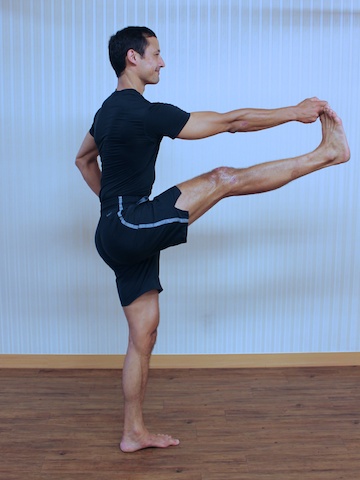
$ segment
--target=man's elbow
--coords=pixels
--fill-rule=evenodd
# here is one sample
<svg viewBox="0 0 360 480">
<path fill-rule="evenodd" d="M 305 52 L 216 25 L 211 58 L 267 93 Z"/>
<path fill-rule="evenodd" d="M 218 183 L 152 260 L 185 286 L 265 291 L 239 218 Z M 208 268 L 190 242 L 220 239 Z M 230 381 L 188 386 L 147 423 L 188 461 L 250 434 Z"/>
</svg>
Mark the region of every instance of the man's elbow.
<svg viewBox="0 0 360 480">
<path fill-rule="evenodd" d="M 85 158 L 80 156 L 76 156 L 75 160 L 75 164 L 77 168 L 81 171 L 83 171 L 86 166 L 86 162 L 87 163 Z"/>
<path fill-rule="evenodd" d="M 244 120 L 239 120 L 237 121 L 231 122 L 227 131 L 230 133 L 234 133 L 245 132 L 251 131 L 250 127 L 249 122 L 248 122 Z"/>
</svg>

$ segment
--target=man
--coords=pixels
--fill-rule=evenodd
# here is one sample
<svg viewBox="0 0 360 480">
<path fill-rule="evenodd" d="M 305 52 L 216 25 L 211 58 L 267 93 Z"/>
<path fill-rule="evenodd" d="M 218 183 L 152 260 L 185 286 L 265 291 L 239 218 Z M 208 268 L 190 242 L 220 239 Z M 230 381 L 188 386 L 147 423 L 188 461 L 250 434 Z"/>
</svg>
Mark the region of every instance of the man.
<svg viewBox="0 0 360 480">
<path fill-rule="evenodd" d="M 114 34 L 109 41 L 110 60 L 118 78 L 117 89 L 102 105 L 77 154 L 76 163 L 89 187 L 101 198 L 101 216 L 95 237 L 98 251 L 106 263 L 114 270 L 120 299 L 129 327 L 129 341 L 123 369 L 124 415 L 124 429 L 120 447 L 126 453 L 149 447 L 166 447 L 179 444 L 179 440 L 167 435 L 152 435 L 144 425 L 142 409 L 148 377 L 149 361 L 156 339 L 159 316 L 158 296 L 162 289 L 159 279 L 159 251 L 168 247 L 186 242 L 187 228 L 223 198 L 258 193 L 276 189 L 295 179 L 323 168 L 345 162 L 351 157 L 341 121 L 325 102 L 315 98 L 307 99 L 296 106 L 276 109 L 241 109 L 221 114 L 214 112 L 196 112 L 189 114 L 171 105 L 147 102 L 142 95 L 146 85 L 158 83 L 161 68 L 165 67 L 155 33 L 144 27 L 128 27 Z M 148 200 L 154 180 L 155 163 L 162 136 L 184 139 L 199 139 L 225 132 L 240 132 L 255 131 L 276 126 L 291 121 L 313 123 L 320 115 L 322 126 L 322 142 L 313 152 L 298 157 L 275 161 L 244 168 L 221 167 L 173 187 L 152 200 Z M 101 171 L 97 161 L 99 154 L 101 159 Z"/>
</svg>

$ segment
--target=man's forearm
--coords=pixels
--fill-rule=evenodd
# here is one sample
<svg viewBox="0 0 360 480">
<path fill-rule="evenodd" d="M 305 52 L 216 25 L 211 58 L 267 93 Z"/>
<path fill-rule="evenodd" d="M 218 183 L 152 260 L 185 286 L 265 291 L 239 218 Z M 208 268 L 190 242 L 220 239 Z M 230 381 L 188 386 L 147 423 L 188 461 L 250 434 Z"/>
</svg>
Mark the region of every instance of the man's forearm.
<svg viewBox="0 0 360 480">
<path fill-rule="evenodd" d="M 80 148 L 75 161 L 76 166 L 78 167 L 85 181 L 95 194 L 99 196 L 100 192 L 101 184 L 101 171 L 99 167 L 98 161 L 98 157 L 99 153 L 94 139 L 92 135 L 88 132 L 85 137 Z"/>
<path fill-rule="evenodd" d="M 81 164 L 83 163 L 76 163 L 84 179 L 93 192 L 99 197 L 101 186 L 101 171 L 99 167 L 97 162 L 93 162 L 89 163 Z"/>
<path fill-rule="evenodd" d="M 224 114 L 229 126 L 228 131 L 232 133 L 241 132 L 252 132 L 274 127 L 288 122 L 297 120 L 296 111 L 295 107 L 283 107 L 285 108 L 271 109 L 251 109 L 253 108 L 236 110 Z"/>
</svg>

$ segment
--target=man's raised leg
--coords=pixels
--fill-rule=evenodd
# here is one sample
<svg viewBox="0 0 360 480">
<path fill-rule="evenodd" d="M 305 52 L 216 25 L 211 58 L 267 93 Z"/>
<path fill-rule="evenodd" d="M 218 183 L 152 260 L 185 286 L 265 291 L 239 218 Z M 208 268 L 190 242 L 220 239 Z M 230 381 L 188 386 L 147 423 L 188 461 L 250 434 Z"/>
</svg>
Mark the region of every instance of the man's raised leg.
<svg viewBox="0 0 360 480">
<path fill-rule="evenodd" d="M 324 168 L 346 162 L 351 157 L 341 119 L 328 107 L 320 117 L 322 125 L 322 140 L 318 148 L 312 152 L 298 157 L 264 163 L 247 168 L 238 168 L 220 167 L 210 172 L 178 185 L 181 194 L 176 203 L 176 207 L 189 212 L 189 224 L 197 219 L 223 198 L 227 197 L 261 193 L 279 188 L 296 179 Z"/>
<path fill-rule="evenodd" d="M 159 311 L 158 292 L 154 290 L 146 293 L 137 299 L 130 305 L 124 308 L 129 327 L 129 342 L 124 364 L 122 381 L 124 396 L 124 431 L 120 446 L 121 450 L 125 452 L 134 452 L 143 448 L 154 447 L 164 448 L 173 445 L 178 445 L 180 441 L 167 435 L 150 434 L 144 423 L 142 409 L 148 377 L 149 364 L 152 350 L 155 344 L 159 319 Z"/>
</svg>

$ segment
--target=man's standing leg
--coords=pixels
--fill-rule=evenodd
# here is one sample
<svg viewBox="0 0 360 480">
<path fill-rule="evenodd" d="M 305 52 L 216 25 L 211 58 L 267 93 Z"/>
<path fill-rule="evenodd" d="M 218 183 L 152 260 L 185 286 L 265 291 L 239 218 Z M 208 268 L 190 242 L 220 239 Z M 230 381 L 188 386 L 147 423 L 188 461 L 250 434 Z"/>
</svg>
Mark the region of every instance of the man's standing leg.
<svg viewBox="0 0 360 480">
<path fill-rule="evenodd" d="M 150 434 L 145 426 L 143 416 L 143 404 L 148 377 L 149 365 L 151 354 L 156 341 L 157 329 L 159 322 L 159 295 L 157 291 L 153 290 L 142 295 L 124 309 L 129 327 L 129 342 L 124 364 L 122 378 L 124 397 L 124 431 L 120 446 L 121 450 L 125 452 L 132 452 L 149 447 L 166 447 L 179 444 L 179 440 L 175 439 L 170 436 Z"/>
</svg>

